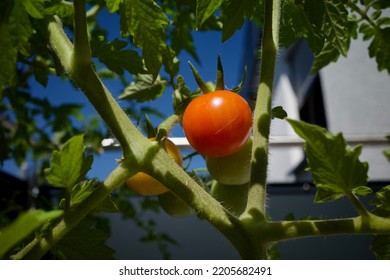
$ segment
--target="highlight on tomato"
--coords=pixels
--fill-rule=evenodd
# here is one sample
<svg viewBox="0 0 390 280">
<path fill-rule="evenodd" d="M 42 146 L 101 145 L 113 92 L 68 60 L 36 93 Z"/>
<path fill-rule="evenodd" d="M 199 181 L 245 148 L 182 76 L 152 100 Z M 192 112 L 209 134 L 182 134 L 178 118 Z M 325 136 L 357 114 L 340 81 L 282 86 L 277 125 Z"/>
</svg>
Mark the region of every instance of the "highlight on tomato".
<svg viewBox="0 0 390 280">
<path fill-rule="evenodd" d="M 200 96 L 191 101 L 185 110 L 183 116 L 183 126 L 184 132 L 191 146 L 199 153 L 205 156 L 214 157 L 226 156 L 234 153 L 240 150 L 247 141 L 250 135 L 252 128 L 252 111 L 245 99 L 238 94 L 234 92 L 226 90 L 218 90 Z"/>
<path fill-rule="evenodd" d="M 251 162 L 252 144 L 252 140 L 253 139 L 249 138 L 242 148 L 238 151 L 230 155 L 221 157 L 206 157 L 206 165 L 209 172 L 212 177 L 217 181 L 223 184 L 228 185 L 240 185 L 248 183 L 250 179 L 251 167 L 250 169 Z"/>
<path fill-rule="evenodd" d="M 132 190 L 136 193 L 145 196 L 160 195 L 165 193 L 169 191 L 163 184 L 156 179 L 149 175 L 143 172 L 139 172 L 125 181 L 126 185 Z M 167 152 L 179 166 L 182 166 L 183 160 L 179 149 L 170 139 L 166 139 L 163 147 Z M 152 141 L 156 141 L 156 138 L 148 138 Z"/>
</svg>

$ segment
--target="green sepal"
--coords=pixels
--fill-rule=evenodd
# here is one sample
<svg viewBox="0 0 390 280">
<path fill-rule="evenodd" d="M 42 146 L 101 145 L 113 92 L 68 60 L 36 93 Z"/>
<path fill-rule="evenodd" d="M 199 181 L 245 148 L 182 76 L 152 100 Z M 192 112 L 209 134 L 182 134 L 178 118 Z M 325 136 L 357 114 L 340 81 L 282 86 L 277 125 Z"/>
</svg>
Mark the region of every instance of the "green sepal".
<svg viewBox="0 0 390 280">
<path fill-rule="evenodd" d="M 215 90 L 224 90 L 225 87 L 224 82 L 224 73 L 222 64 L 220 55 L 218 55 L 217 71 L 216 76 Z"/>
<path fill-rule="evenodd" d="M 247 66 L 245 66 L 244 69 L 243 77 L 242 77 L 241 81 L 237 86 L 232 89 L 230 89 L 230 91 L 238 93 L 242 88 L 245 82 L 246 78 L 247 70 Z"/>
<path fill-rule="evenodd" d="M 197 84 L 203 93 L 205 93 L 205 94 L 213 91 L 213 88 L 212 88 L 207 84 L 203 81 L 198 72 L 192 63 L 190 61 L 188 62 L 195 79 Z"/>
</svg>

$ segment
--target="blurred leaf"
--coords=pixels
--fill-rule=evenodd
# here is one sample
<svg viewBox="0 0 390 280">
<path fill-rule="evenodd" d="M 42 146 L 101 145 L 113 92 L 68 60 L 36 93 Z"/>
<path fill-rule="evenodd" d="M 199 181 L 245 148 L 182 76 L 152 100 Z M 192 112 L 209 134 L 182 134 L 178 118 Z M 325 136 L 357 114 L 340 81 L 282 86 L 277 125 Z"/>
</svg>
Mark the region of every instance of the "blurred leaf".
<svg viewBox="0 0 390 280">
<path fill-rule="evenodd" d="M 145 62 L 146 67 L 151 74 L 156 78 L 160 70 L 162 63 L 162 56 L 166 49 L 164 25 L 169 24 L 169 20 L 158 5 L 152 0 L 123 0 L 120 6 L 120 14 L 121 34 L 123 37 L 132 36 L 135 46 L 142 48 L 142 56 Z"/>
<path fill-rule="evenodd" d="M 375 236 L 370 247 L 370 249 L 378 260 L 389 260 L 390 258 L 390 235 L 377 235 L 379 236 Z"/>
<path fill-rule="evenodd" d="M 92 45 L 93 56 L 98 57 L 100 61 L 106 65 L 108 69 L 120 75 L 122 75 L 126 69 L 131 74 L 147 73 L 142 60 L 139 56 L 137 52 L 132 50 L 124 49 L 127 45 L 127 42 L 116 39 L 111 42 L 105 42 L 98 46 L 95 44 Z"/>
<path fill-rule="evenodd" d="M 196 24 L 199 29 L 205 21 L 220 7 L 223 1 L 224 0 L 197 0 L 196 13 Z"/>
<path fill-rule="evenodd" d="M 22 0 L 17 0 L 13 1 L 1 1 L 0 6 L 0 55 L 0 92 L 8 85 L 12 84 L 16 71 L 16 66 L 17 58 L 19 54 L 26 57 L 30 55 L 29 39 L 32 35 L 33 31 L 29 17 Z"/>
<path fill-rule="evenodd" d="M 44 1 L 45 3 L 45 7 L 44 11 L 46 15 L 56 15 L 62 18 L 70 17 L 73 16 L 73 5 L 67 2 L 61 1 L 63 0 L 53 0 L 49 1 Z"/>
<path fill-rule="evenodd" d="M 110 234 L 95 227 L 95 220 L 91 218 L 87 218 L 82 221 L 75 227 L 51 249 L 51 252 L 62 259 L 75 260 L 107 260 L 112 259 L 115 252 L 112 248 L 108 247 L 105 243 L 110 236 Z"/>
<path fill-rule="evenodd" d="M 163 94 L 165 89 L 166 81 L 158 78 L 153 81 L 153 77 L 150 75 L 136 75 L 136 81 L 132 82 L 129 86 L 126 87 L 124 91 L 119 97 L 121 99 L 137 100 L 138 102 L 142 102 L 146 101 L 153 100 L 159 97 Z"/>
<path fill-rule="evenodd" d="M 307 161 L 311 172 L 313 176 L 313 180 L 318 190 L 316 195 L 315 202 L 319 203 L 333 200 L 352 193 L 361 194 L 366 194 L 367 189 L 361 187 L 367 184 L 368 174 L 368 163 L 359 161 L 362 148 L 360 145 L 352 148 L 347 145 L 342 134 L 333 135 L 324 128 L 319 126 L 299 121 L 288 119 L 288 121 L 292 126 L 296 133 L 305 140 L 305 151 L 307 155 Z"/>
<path fill-rule="evenodd" d="M 371 58 L 375 58 L 377 65 L 379 71 L 387 70 L 387 71 L 390 75 L 390 27 L 386 27 L 388 28 L 379 28 L 375 33 L 375 35 L 370 45 L 369 46 L 369 55 Z"/>
<path fill-rule="evenodd" d="M 187 1 L 187 2 L 181 4 L 178 11 L 173 12 L 173 25 L 168 29 L 171 40 L 171 45 L 172 49 L 176 52 L 176 56 L 180 54 L 182 50 L 186 51 L 194 58 L 197 63 L 200 63 L 199 56 L 198 58 L 193 40 L 192 32 L 195 28 L 195 8 L 192 12 L 191 7 L 192 2 Z"/>
<path fill-rule="evenodd" d="M 20 214 L 16 220 L 11 224 L 5 228 L 0 230 L 0 258 L 1 260 L 9 250 L 17 245 L 26 238 L 30 235 L 36 230 L 43 226 L 48 221 L 58 218 L 62 216 L 63 212 L 62 210 L 56 210 L 48 212 L 41 210 L 34 210 Z"/>
<path fill-rule="evenodd" d="M 372 205 L 375 205 L 375 210 L 374 208 L 373 213 L 379 216 L 385 217 L 389 217 L 390 215 L 390 185 L 383 187 L 380 191 L 379 191 L 375 193 L 375 197 L 371 202 Z"/>
<path fill-rule="evenodd" d="M 179 72 L 180 62 L 174 50 L 168 47 L 167 46 L 166 50 L 163 55 L 163 62 L 165 69 L 165 70 L 171 77 L 171 78 L 175 77 L 178 73 Z"/>
<path fill-rule="evenodd" d="M 50 184 L 56 187 L 66 188 L 69 190 L 76 184 L 85 177 L 93 162 L 93 155 L 85 156 L 84 153 L 85 148 L 84 141 L 84 135 L 76 135 L 66 142 L 60 150 L 61 151 L 55 150 L 52 155 L 50 162 L 50 168 L 45 169 L 46 178 Z"/>
</svg>

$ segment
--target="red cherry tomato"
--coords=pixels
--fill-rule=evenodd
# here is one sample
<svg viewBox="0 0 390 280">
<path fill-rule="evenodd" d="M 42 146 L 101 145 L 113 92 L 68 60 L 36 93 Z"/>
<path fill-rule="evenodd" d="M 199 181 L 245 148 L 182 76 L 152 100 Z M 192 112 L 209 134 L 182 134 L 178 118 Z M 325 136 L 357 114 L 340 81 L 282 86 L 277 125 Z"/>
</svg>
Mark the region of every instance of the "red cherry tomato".
<svg viewBox="0 0 390 280">
<path fill-rule="evenodd" d="M 233 92 L 225 90 L 221 90 L 205 94 L 193 100 L 187 107 L 183 116 L 183 126 L 184 132 L 189 142 L 194 149 L 204 156 L 217 157 L 226 156 L 237 152 L 246 142 L 250 134 L 252 126 L 252 111 L 246 100 L 239 95 Z"/>
</svg>

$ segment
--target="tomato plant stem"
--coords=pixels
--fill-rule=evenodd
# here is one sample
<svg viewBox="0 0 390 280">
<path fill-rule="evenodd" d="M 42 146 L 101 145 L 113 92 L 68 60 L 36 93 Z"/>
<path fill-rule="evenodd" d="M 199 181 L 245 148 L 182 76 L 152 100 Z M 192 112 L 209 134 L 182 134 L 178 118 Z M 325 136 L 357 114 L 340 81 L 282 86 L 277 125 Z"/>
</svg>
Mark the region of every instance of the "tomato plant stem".
<svg viewBox="0 0 390 280">
<path fill-rule="evenodd" d="M 250 186 L 248 194 L 248 203 L 243 218 L 258 217 L 265 220 L 266 187 L 269 140 L 271 117 L 271 104 L 275 65 L 278 47 L 280 5 L 280 0 L 265 0 L 264 27 L 261 48 L 261 62 L 260 81 L 257 96 L 254 114 L 253 133 L 253 146 L 252 150 L 251 177 Z"/>
<path fill-rule="evenodd" d="M 74 72 L 79 68 L 84 69 L 83 65 L 87 66 L 91 64 L 91 58 L 92 58 L 87 27 L 86 22 L 86 0 L 73 0 L 74 10 L 74 49 L 72 57 L 72 67 Z"/>
<path fill-rule="evenodd" d="M 273 222 L 268 222 L 258 231 L 263 231 L 268 233 L 267 239 L 270 241 L 280 241 L 282 240 L 316 236 L 348 234 L 388 234 L 390 231 L 390 220 L 369 213 L 366 217 L 358 216 L 360 217 L 338 219 L 316 220 L 279 221 Z"/>
</svg>

